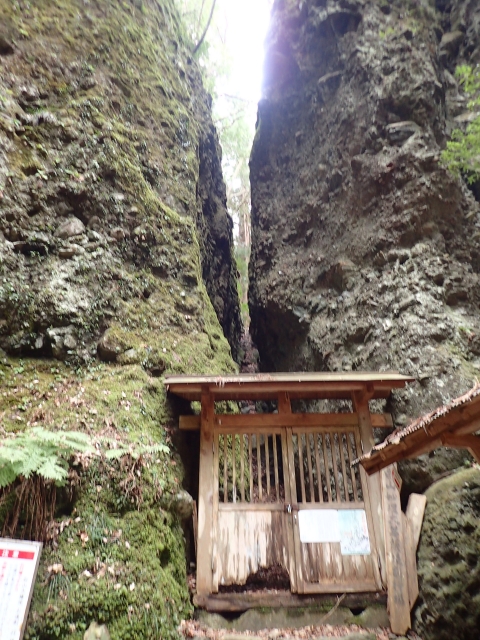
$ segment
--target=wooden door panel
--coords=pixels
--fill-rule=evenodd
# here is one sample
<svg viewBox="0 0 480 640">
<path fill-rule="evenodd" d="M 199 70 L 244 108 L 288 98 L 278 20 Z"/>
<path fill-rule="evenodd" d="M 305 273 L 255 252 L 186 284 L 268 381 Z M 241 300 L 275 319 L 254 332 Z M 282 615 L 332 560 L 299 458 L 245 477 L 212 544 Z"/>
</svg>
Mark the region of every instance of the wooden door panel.
<svg viewBox="0 0 480 640">
<path fill-rule="evenodd" d="M 298 585 L 298 592 L 303 593 L 350 591 L 376 591 L 380 586 L 374 537 L 369 509 L 368 492 L 364 490 L 361 473 L 350 465 L 361 449 L 355 428 L 330 429 L 321 427 L 307 430 L 300 428 L 287 429 L 287 438 L 291 493 L 296 502 L 292 504 Z M 340 534 L 332 524 L 332 538 L 329 538 L 329 518 L 337 519 L 343 523 L 358 520 L 363 521 L 363 532 L 364 548 L 346 547 L 344 536 L 340 545 Z M 326 537 L 321 541 L 322 535 L 313 542 L 300 532 L 299 515 L 303 511 L 316 512 L 324 530 Z M 320 511 L 325 515 L 321 519 Z"/>
<path fill-rule="evenodd" d="M 284 568 L 290 576 L 291 591 L 296 592 L 296 580 L 295 559 L 293 553 L 293 540 L 292 517 L 284 509 L 286 499 L 290 500 L 289 483 L 285 480 L 286 458 L 286 442 L 284 430 L 279 428 L 259 429 L 253 431 L 243 430 L 235 433 L 217 426 L 214 437 L 214 474 L 215 478 L 214 509 L 215 524 L 214 533 L 213 592 L 217 592 L 221 586 L 244 585 L 249 577 L 260 570 L 279 566 Z"/>
<path fill-rule="evenodd" d="M 256 573 L 262 568 L 267 568 L 280 565 L 289 571 L 288 534 L 287 514 L 280 511 L 260 510 L 251 511 L 247 510 L 238 511 L 232 510 L 224 510 L 220 508 L 218 515 L 218 537 L 216 558 L 217 562 L 216 570 L 218 585 L 244 585 L 249 576 Z"/>
</svg>

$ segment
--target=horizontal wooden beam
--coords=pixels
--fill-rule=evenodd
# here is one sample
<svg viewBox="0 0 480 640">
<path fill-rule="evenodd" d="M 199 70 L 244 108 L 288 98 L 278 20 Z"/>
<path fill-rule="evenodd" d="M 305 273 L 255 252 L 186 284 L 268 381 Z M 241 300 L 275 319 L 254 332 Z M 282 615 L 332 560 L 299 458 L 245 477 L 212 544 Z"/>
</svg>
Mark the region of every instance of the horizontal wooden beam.
<svg viewBox="0 0 480 640">
<path fill-rule="evenodd" d="M 293 608 L 316 607 L 322 606 L 322 609 L 335 606 L 337 602 L 337 596 L 321 594 L 315 595 L 301 595 L 293 594 L 288 591 L 281 591 L 277 590 L 273 593 L 258 592 L 226 593 L 214 594 L 206 596 L 194 595 L 193 602 L 196 607 L 203 608 L 210 612 L 241 612 L 255 608 Z M 342 601 L 342 606 L 349 608 L 365 608 L 372 605 L 386 605 L 387 595 L 383 592 L 371 592 L 369 593 L 357 593 L 347 594 Z M 342 591 L 340 587 L 337 593 Z"/>
<path fill-rule="evenodd" d="M 215 426 L 227 427 L 242 430 L 265 427 L 305 427 L 324 426 L 333 427 L 358 426 L 358 413 L 292 413 L 287 416 L 280 414 L 259 414 L 233 414 L 215 415 Z M 192 415 L 179 416 L 179 429 L 186 431 L 200 430 L 200 416 Z M 372 427 L 377 428 L 392 428 L 393 422 L 390 414 L 371 414 Z"/>
<path fill-rule="evenodd" d="M 448 433 L 443 435 L 441 439 L 443 445 L 447 447 L 454 448 L 467 449 L 471 447 L 475 448 L 480 445 L 480 437 L 473 435 L 457 435 L 454 433 Z"/>
</svg>

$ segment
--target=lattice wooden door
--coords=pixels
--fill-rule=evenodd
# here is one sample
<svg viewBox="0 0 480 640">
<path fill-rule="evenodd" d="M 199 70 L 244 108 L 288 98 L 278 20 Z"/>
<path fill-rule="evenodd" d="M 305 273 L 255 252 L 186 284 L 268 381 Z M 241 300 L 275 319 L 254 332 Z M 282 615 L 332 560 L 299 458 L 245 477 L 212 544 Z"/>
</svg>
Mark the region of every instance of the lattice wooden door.
<svg viewBox="0 0 480 640">
<path fill-rule="evenodd" d="M 249 576 L 264 568 L 281 567 L 290 575 L 291 590 L 296 591 L 296 575 L 294 555 L 293 520 L 285 508 L 290 499 L 286 430 L 281 428 L 275 428 L 235 431 L 216 427 L 214 438 L 214 493 L 213 516 L 214 523 L 213 542 L 213 588 L 215 593 L 221 585 L 243 585 Z"/>
<path fill-rule="evenodd" d="M 213 508 L 213 593 L 218 592 L 220 586 L 242 585 L 262 568 L 281 567 L 289 574 L 291 591 L 302 593 L 373 591 L 381 590 L 381 585 L 366 482 L 361 469 L 352 469 L 351 464 L 361 450 L 357 427 L 343 427 L 338 431 L 323 427 L 296 428 L 274 427 L 241 430 L 216 426 L 214 431 Z"/>
<path fill-rule="evenodd" d="M 297 588 L 299 593 L 376 591 L 381 589 L 381 583 L 367 485 L 362 469 L 350 465 L 361 450 L 358 429 L 354 427 L 343 427 L 339 431 L 323 427 L 286 429 L 286 433 L 291 493 L 295 500 L 290 506 L 293 516 L 295 553 L 297 574 Z"/>
</svg>

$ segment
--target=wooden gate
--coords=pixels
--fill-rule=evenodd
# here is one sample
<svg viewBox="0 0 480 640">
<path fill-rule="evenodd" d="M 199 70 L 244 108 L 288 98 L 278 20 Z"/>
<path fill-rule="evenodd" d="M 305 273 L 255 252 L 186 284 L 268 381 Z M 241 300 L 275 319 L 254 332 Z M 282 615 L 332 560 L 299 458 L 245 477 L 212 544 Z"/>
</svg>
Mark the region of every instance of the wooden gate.
<svg viewBox="0 0 480 640">
<path fill-rule="evenodd" d="M 223 586 L 245 584 L 248 578 L 263 568 L 282 568 L 289 574 L 291 592 L 310 593 L 376 591 L 382 589 L 367 486 L 362 468 L 351 468 L 351 463 L 361 453 L 358 425 L 344 426 L 340 429 L 321 426 L 308 427 L 230 428 L 217 425 L 214 430 L 213 555 L 213 593 Z"/>
</svg>

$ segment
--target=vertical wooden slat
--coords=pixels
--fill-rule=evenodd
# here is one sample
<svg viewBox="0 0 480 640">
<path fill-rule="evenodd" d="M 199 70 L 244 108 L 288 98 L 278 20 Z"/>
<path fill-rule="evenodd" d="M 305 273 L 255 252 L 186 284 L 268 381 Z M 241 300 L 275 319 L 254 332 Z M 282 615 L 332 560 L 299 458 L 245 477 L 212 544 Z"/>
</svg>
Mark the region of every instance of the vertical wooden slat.
<svg viewBox="0 0 480 640">
<path fill-rule="evenodd" d="M 305 436 L 306 451 L 308 471 L 309 475 L 310 491 L 309 490 L 310 498 L 310 502 L 315 502 L 314 484 L 313 479 L 313 475 L 311 455 L 311 450 L 310 433 L 306 433 Z"/>
<path fill-rule="evenodd" d="M 213 583 L 213 547 L 214 543 L 213 510 L 214 494 L 218 494 L 218 487 L 213 486 L 214 474 L 214 441 L 213 437 L 214 417 L 214 405 L 212 396 L 204 390 L 201 400 L 200 464 L 199 477 L 198 524 L 198 537 L 197 546 L 198 550 L 196 587 L 198 595 L 207 595 L 212 593 Z"/>
<path fill-rule="evenodd" d="M 232 447 L 232 502 L 236 504 L 236 491 L 237 493 L 236 484 L 236 441 L 237 437 L 236 433 L 231 435 Z"/>
<path fill-rule="evenodd" d="M 228 437 L 227 434 L 223 434 L 224 463 L 224 503 L 228 502 L 228 458 L 227 441 Z"/>
<path fill-rule="evenodd" d="M 288 541 L 289 547 L 288 551 L 290 567 L 289 573 L 292 592 L 304 593 L 304 582 L 301 558 L 301 546 L 299 534 L 299 529 L 296 514 L 285 514 L 288 524 Z M 291 427 L 282 431 L 282 447 L 284 474 L 285 492 L 285 501 L 290 504 L 296 501 L 297 492 L 295 474 L 293 436 Z"/>
<path fill-rule="evenodd" d="M 345 497 L 345 501 L 349 503 L 350 499 L 348 489 L 348 481 L 346 469 L 345 458 L 345 454 L 343 444 L 343 432 L 338 434 L 339 439 L 339 443 L 340 457 L 342 469 L 343 477 L 343 484 Z M 345 436 L 348 441 L 348 432 Z"/>
<path fill-rule="evenodd" d="M 328 499 L 329 502 L 332 502 L 331 479 L 330 476 L 329 463 L 327 447 L 326 442 L 326 438 L 328 434 L 322 432 L 322 442 L 324 458 L 325 469 L 327 489 Z"/>
<path fill-rule="evenodd" d="M 241 497 L 241 501 L 245 503 L 245 479 L 244 456 L 245 458 L 244 442 L 245 434 L 241 433 L 239 437 L 240 437 L 240 454 L 241 458 L 240 463 L 240 470 L 241 476 L 240 481 Z"/>
<path fill-rule="evenodd" d="M 337 460 L 335 440 L 335 433 L 331 433 L 330 436 L 331 451 L 332 457 L 335 491 L 336 501 L 342 501 L 340 490 L 340 485 L 339 481 Z"/>
<path fill-rule="evenodd" d="M 263 492 L 262 489 L 262 463 L 261 456 L 260 437 L 257 432 L 256 438 L 257 446 L 256 444 L 257 454 L 257 468 L 258 484 L 258 488 L 259 500 L 262 501 Z"/>
<path fill-rule="evenodd" d="M 267 497 L 269 500 L 270 496 L 270 467 L 269 444 L 269 437 L 267 434 L 263 437 L 265 438 L 264 442 L 265 446 L 265 459 L 266 473 L 267 493 Z"/>
<path fill-rule="evenodd" d="M 354 467 L 352 467 L 352 463 L 354 459 L 352 451 L 351 438 L 351 434 L 347 434 L 347 441 L 349 460 L 350 470 L 354 500 L 355 502 L 359 501 L 357 488 L 356 471 Z"/>
<path fill-rule="evenodd" d="M 323 497 L 322 478 L 320 462 L 319 453 L 319 434 L 313 432 L 313 440 L 315 452 L 316 467 L 317 471 L 318 484 L 319 502 L 323 504 Z"/>
<path fill-rule="evenodd" d="M 254 487 L 253 466 L 252 462 L 253 456 L 252 439 L 252 435 L 250 432 L 248 435 L 248 440 L 249 462 L 249 470 L 250 492 L 250 503 L 254 503 L 253 485 Z"/>
<path fill-rule="evenodd" d="M 278 458 L 277 443 L 277 436 L 275 433 L 273 436 L 273 449 L 274 461 L 275 483 L 276 499 L 278 503 L 280 501 L 279 482 Z"/>
<path fill-rule="evenodd" d="M 297 444 L 299 461 L 300 481 L 301 485 L 301 489 L 302 503 L 306 503 L 305 479 L 304 478 L 303 454 L 302 450 L 303 446 L 302 441 L 302 434 L 298 432 L 297 437 Z"/>
</svg>

